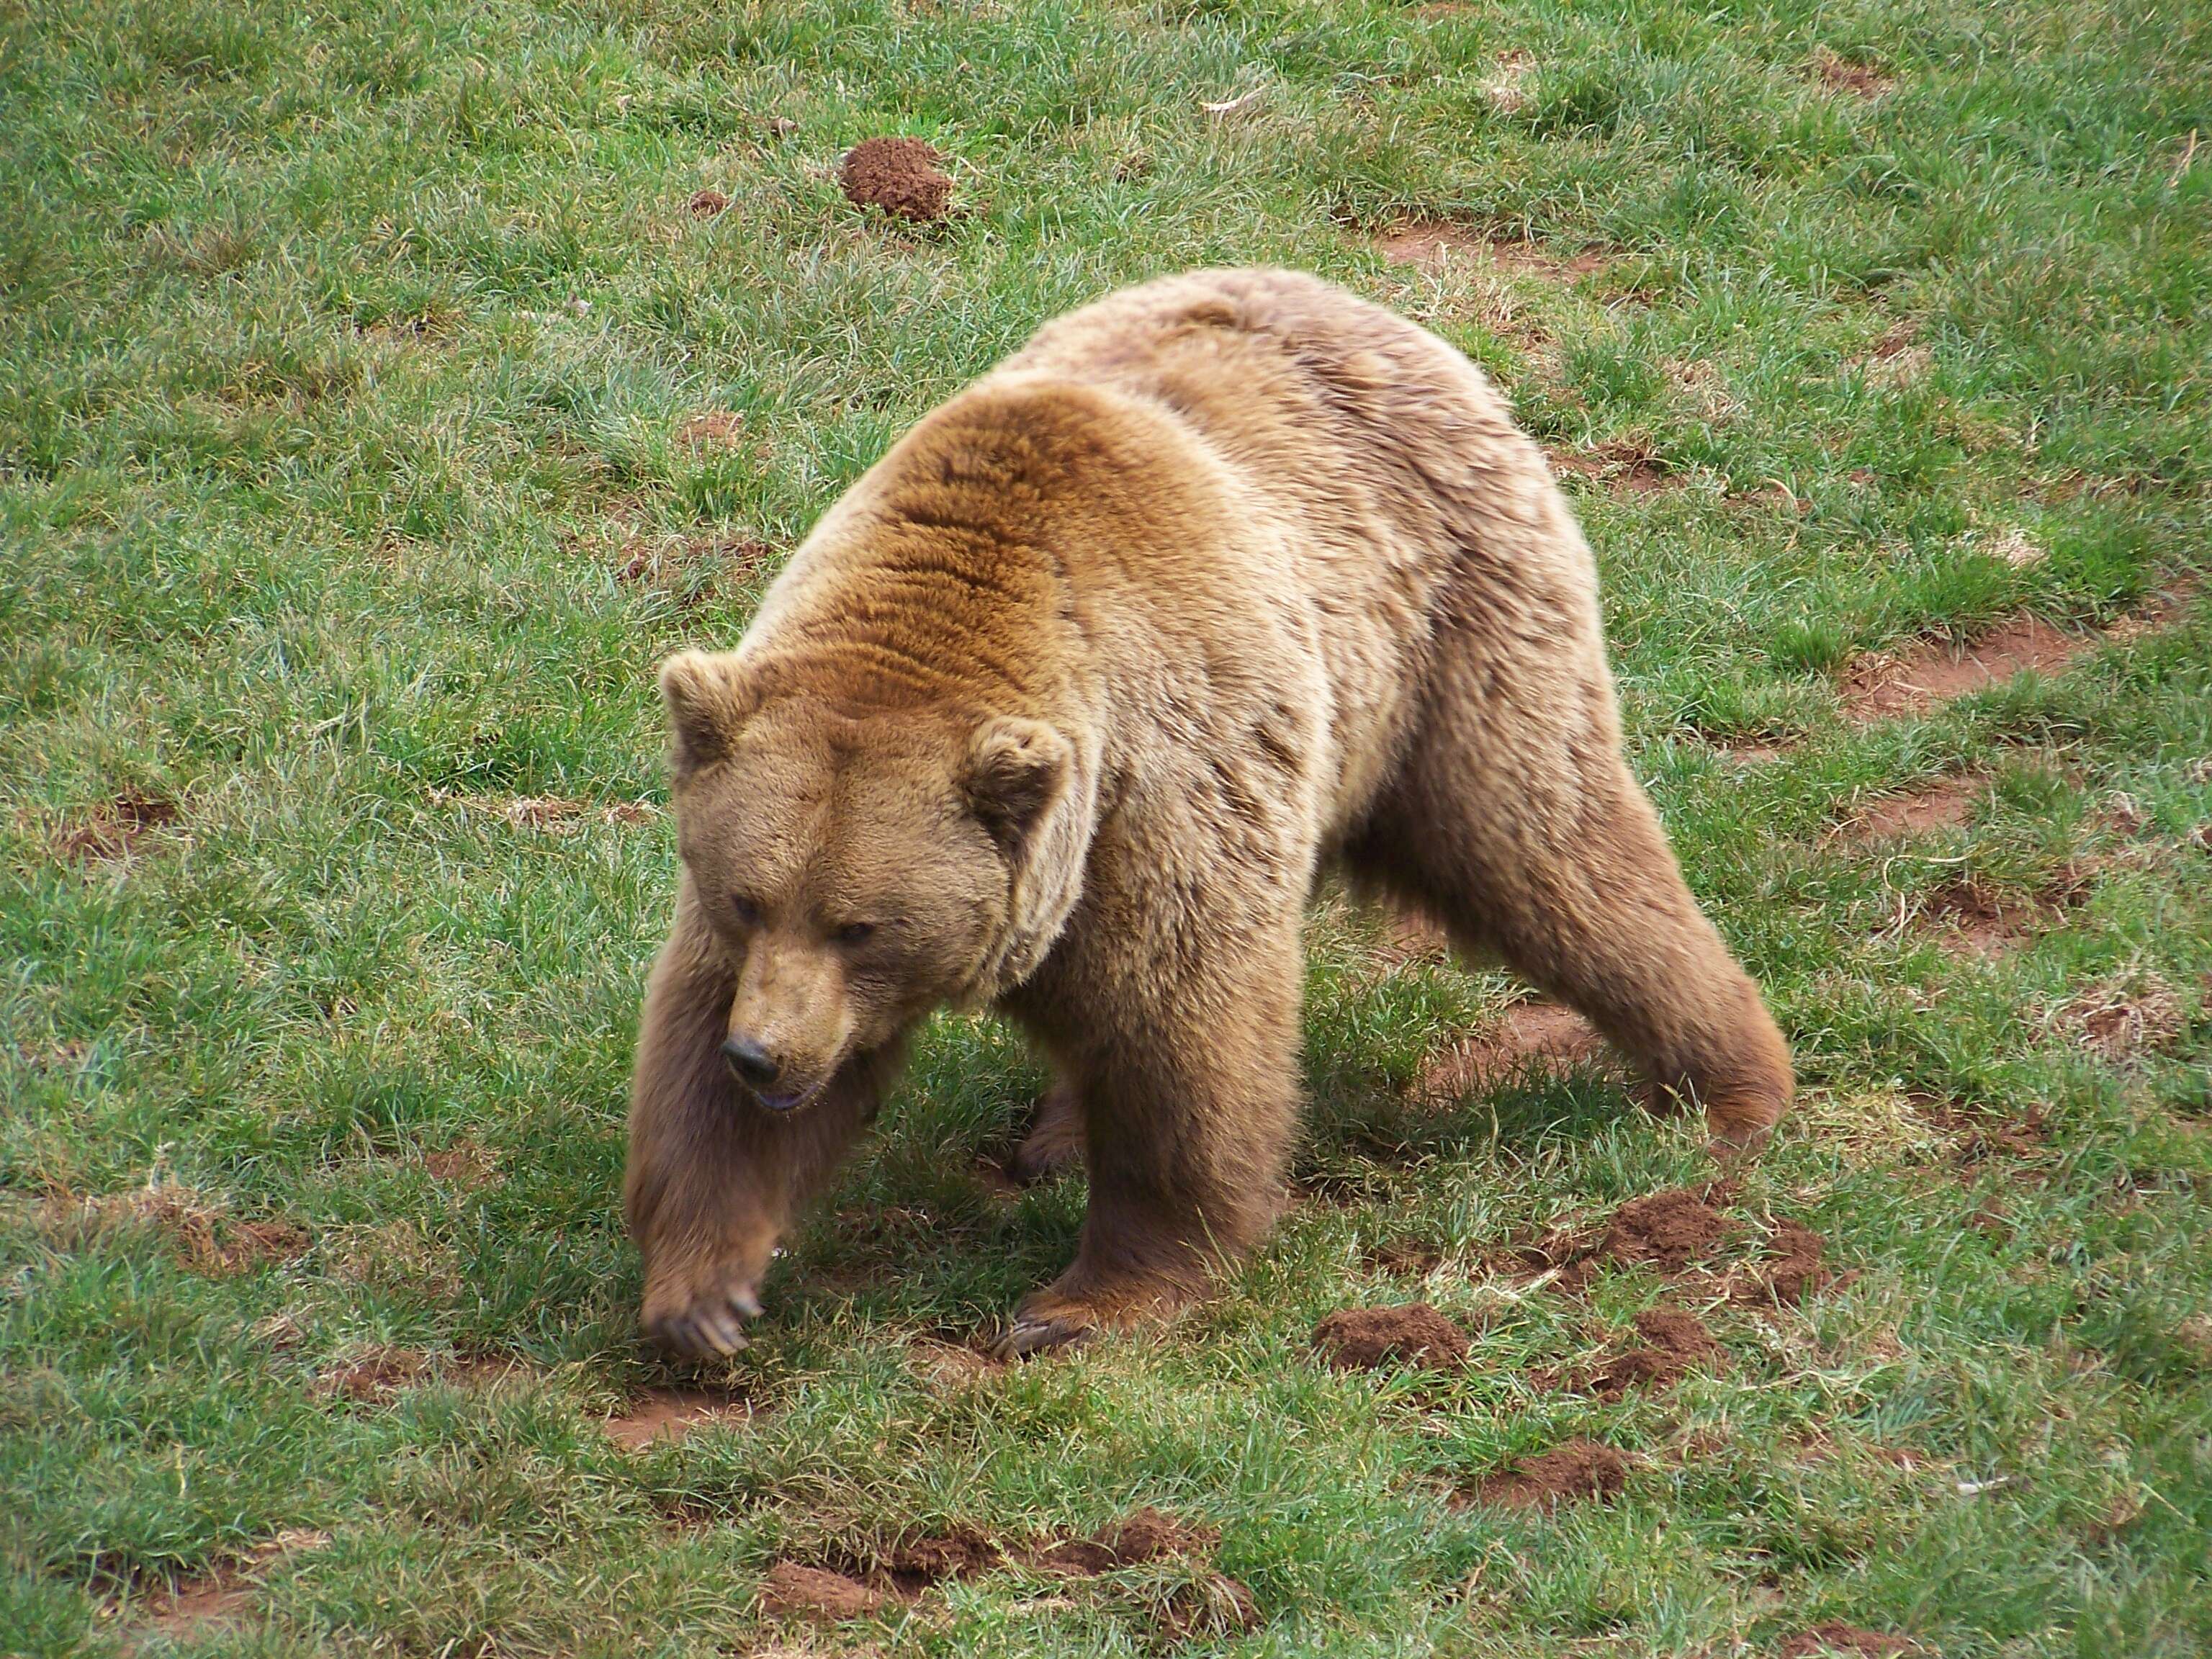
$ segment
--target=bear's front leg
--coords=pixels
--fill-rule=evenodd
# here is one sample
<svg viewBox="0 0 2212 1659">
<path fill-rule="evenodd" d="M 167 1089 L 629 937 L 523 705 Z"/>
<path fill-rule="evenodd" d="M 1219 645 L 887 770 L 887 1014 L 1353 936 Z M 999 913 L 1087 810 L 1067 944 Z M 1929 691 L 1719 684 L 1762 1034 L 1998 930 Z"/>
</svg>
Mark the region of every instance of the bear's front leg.
<svg viewBox="0 0 2212 1659">
<path fill-rule="evenodd" d="M 1039 1027 L 1065 1065 L 1081 1109 L 1090 1202 L 1077 1259 L 1056 1280 L 1023 1300 L 998 1347 L 1011 1358 L 1162 1317 L 1204 1292 L 1214 1269 L 1242 1255 L 1264 1235 L 1279 1210 L 1297 1100 L 1298 952 L 1294 917 L 1221 948 L 1212 962 L 1114 958 L 1087 965 L 1079 952 L 1012 1010 Z"/>
<path fill-rule="evenodd" d="M 649 984 L 633 1083 L 624 1208 L 646 1267 L 642 1322 L 647 1335 L 666 1349 L 689 1355 L 731 1354 L 746 1345 L 741 1326 L 760 1311 L 759 1288 L 777 1243 L 800 1203 L 825 1180 L 875 1110 L 897 1058 L 895 1048 L 855 1056 L 807 1105 L 785 1114 L 770 1111 L 735 1083 L 721 1052 L 737 973 L 708 933 L 688 890 L 679 901 L 677 926 L 656 963 Z"/>
</svg>

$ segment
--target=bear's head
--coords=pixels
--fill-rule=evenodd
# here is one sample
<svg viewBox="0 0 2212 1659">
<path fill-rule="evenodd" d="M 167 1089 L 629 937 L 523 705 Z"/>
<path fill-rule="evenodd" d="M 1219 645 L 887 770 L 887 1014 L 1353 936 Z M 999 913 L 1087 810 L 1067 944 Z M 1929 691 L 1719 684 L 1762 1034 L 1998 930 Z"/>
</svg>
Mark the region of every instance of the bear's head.
<svg viewBox="0 0 2212 1659">
<path fill-rule="evenodd" d="M 931 703 L 901 708 L 844 708 L 750 668 L 736 655 L 682 652 L 664 664 L 659 679 L 671 726 L 672 790 L 681 857 L 702 916 L 738 971 L 724 1053 L 738 1078 L 770 1109 L 800 1108 L 852 1057 L 882 1046 L 935 1006 L 981 1002 L 1016 984 L 1041 960 L 1078 898 L 1095 808 L 1096 762 L 1054 725 L 1023 715 Z"/>
</svg>

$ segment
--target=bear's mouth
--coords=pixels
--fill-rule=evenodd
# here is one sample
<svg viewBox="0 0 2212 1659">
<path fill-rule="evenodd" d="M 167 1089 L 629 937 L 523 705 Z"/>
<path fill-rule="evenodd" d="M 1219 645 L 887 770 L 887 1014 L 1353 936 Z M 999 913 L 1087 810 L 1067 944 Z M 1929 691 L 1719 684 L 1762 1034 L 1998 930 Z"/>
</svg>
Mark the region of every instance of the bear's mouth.
<svg viewBox="0 0 2212 1659">
<path fill-rule="evenodd" d="M 760 1104 L 772 1112 L 781 1114 L 791 1112 L 808 1103 L 820 1092 L 824 1084 L 818 1082 L 803 1087 L 794 1088 L 769 1088 L 752 1087 L 750 1091 Z"/>
</svg>

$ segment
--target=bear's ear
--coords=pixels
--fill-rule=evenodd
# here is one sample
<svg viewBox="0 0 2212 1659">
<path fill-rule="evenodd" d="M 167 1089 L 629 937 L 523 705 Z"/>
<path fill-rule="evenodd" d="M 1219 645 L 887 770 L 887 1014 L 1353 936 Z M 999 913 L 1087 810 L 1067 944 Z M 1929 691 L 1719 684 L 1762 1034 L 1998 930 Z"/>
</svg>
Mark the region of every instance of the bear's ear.
<svg viewBox="0 0 2212 1659">
<path fill-rule="evenodd" d="M 963 787 L 969 805 L 1000 846 L 1011 852 L 1018 849 L 1066 786 L 1075 760 L 1072 745 L 1055 728 L 1039 721 L 1015 716 L 1000 716 L 985 722 L 971 738 Z"/>
<path fill-rule="evenodd" d="M 672 764 L 679 777 L 725 757 L 751 709 L 751 700 L 728 657 L 684 649 L 666 659 L 659 672 L 659 684 L 671 726 Z"/>
</svg>

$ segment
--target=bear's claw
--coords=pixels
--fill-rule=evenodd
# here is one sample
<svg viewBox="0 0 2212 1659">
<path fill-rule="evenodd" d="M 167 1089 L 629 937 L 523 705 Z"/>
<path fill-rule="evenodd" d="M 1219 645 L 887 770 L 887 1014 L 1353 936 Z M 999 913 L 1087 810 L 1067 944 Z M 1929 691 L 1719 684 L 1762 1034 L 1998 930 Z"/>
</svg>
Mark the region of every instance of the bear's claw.
<svg viewBox="0 0 2212 1659">
<path fill-rule="evenodd" d="M 1006 1362 L 1057 1349 L 1079 1345 L 1093 1334 L 1091 1327 L 1050 1318 L 1017 1316 L 993 1346 L 994 1357 Z"/>
<path fill-rule="evenodd" d="M 681 1354 L 696 1357 L 730 1357 L 750 1346 L 742 1328 L 745 1321 L 759 1316 L 763 1309 L 750 1289 L 740 1288 L 727 1293 L 718 1301 L 698 1304 L 681 1314 L 649 1322 L 647 1334 L 662 1346 Z"/>
</svg>

